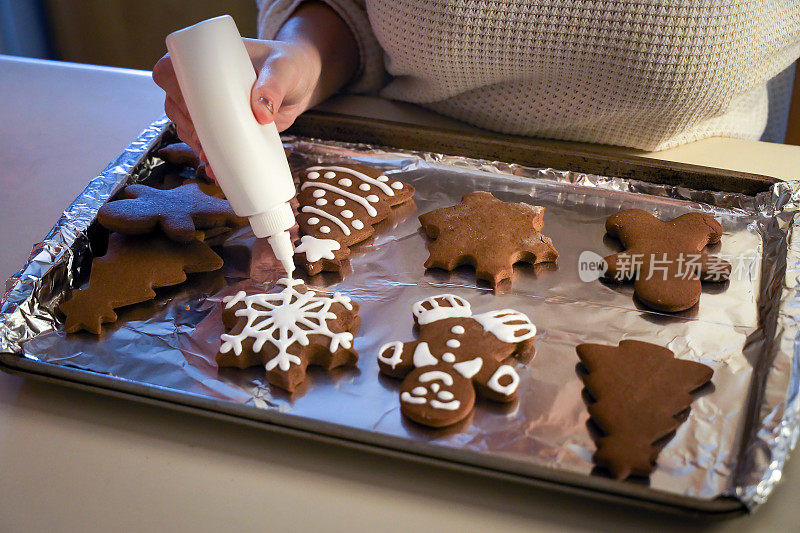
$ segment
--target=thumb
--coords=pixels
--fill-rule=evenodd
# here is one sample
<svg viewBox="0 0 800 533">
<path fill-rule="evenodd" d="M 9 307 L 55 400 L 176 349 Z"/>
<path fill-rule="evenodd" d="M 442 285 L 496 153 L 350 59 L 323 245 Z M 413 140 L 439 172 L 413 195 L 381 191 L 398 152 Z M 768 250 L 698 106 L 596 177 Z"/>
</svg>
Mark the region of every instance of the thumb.
<svg viewBox="0 0 800 533">
<path fill-rule="evenodd" d="M 268 58 L 261 70 L 251 92 L 251 105 L 254 116 L 260 124 L 266 124 L 273 121 L 291 87 L 296 84 L 296 70 L 289 67 L 284 57 Z"/>
</svg>

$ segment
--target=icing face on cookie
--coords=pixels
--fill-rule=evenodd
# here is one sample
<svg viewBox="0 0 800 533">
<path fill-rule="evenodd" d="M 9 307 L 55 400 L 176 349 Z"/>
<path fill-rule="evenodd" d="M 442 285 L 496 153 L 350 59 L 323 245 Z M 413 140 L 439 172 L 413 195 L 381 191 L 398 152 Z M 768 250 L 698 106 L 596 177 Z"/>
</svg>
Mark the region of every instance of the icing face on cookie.
<svg viewBox="0 0 800 533">
<path fill-rule="evenodd" d="M 340 244 L 340 248 L 334 251 L 333 258 L 330 254 L 309 256 L 301 249 L 296 256 L 298 265 L 302 266 L 312 276 L 324 270 L 341 272 L 350 251 L 349 247 L 370 237 L 374 232 L 374 225 L 386 219 L 392 211 L 392 207 L 410 200 L 414 191 L 412 187 L 399 181 L 391 181 L 378 170 L 361 165 L 349 164 L 345 165 L 315 166 L 309 167 L 303 171 L 298 199 L 300 204 L 300 212 L 297 219 L 302 234 L 318 239 L 333 240 Z"/>
<path fill-rule="evenodd" d="M 506 309 L 473 315 L 469 302 L 455 295 L 443 294 L 415 303 L 411 308 L 419 329 L 419 340 L 411 342 L 392 341 L 380 348 L 378 358 L 380 373 L 403 379 L 400 396 L 401 412 L 416 422 L 433 427 L 441 427 L 461 421 L 471 412 L 476 393 L 495 401 L 507 402 L 514 399 L 520 380 L 515 368 L 505 362 L 512 356 L 529 356 L 533 354 L 533 345 L 536 329 L 526 315 L 514 310 Z"/>
<path fill-rule="evenodd" d="M 276 283 L 283 289 L 276 293 L 248 294 L 242 291 L 223 300 L 228 318 L 227 323 L 234 322 L 231 331 L 222 335 L 217 361 L 222 366 L 237 366 L 242 367 L 263 364 L 270 382 L 290 391 L 305 378 L 306 364 L 319 364 L 328 368 L 356 362 L 357 356 L 353 350 L 354 329 L 358 328 L 357 306 L 349 298 L 338 293 L 328 296 L 322 296 L 311 290 L 297 290 L 303 284 L 300 280 L 281 279 Z M 329 355 L 321 357 L 318 348 L 323 346 Z"/>
</svg>

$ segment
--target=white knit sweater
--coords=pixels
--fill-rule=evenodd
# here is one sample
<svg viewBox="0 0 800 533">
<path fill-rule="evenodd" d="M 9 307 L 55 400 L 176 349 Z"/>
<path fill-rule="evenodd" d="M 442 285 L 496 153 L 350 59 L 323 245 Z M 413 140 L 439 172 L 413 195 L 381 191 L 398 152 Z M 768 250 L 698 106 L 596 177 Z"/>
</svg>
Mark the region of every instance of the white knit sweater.
<svg viewBox="0 0 800 533">
<path fill-rule="evenodd" d="M 411 102 L 472 124 L 505 133 L 628 146 L 646 150 L 660 150 L 711 136 L 722 136 L 783 142 L 795 61 L 800 55 L 800 0 L 365 0 L 323 0 L 343 18 L 357 39 L 361 57 L 359 72 L 347 90 Z M 271 39 L 302 0 L 259 0 L 259 38 Z"/>
</svg>

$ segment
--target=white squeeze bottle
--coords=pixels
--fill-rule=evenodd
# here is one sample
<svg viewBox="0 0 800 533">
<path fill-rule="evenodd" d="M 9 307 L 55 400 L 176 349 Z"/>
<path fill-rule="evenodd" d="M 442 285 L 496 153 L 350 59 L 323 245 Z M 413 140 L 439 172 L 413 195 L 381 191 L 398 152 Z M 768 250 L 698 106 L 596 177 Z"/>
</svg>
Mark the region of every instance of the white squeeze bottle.
<svg viewBox="0 0 800 533">
<path fill-rule="evenodd" d="M 289 201 L 297 194 L 278 131 L 274 123 L 259 125 L 253 114 L 250 103 L 251 90 L 256 79 L 256 73 L 234 21 L 230 16 L 224 14 L 167 35 L 166 43 L 181 91 L 201 144 L 219 185 L 237 215 L 247 217 L 257 238 L 267 237 L 275 255 L 290 277 L 293 270 L 293 247 L 288 230 L 296 223 Z"/>
</svg>

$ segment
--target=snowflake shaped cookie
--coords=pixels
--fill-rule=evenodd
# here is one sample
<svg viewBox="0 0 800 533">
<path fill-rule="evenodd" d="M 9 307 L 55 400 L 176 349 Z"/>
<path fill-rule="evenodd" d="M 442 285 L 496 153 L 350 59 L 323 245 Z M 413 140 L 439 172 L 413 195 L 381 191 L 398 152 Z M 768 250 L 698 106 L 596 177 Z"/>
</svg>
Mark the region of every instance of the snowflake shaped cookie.
<svg viewBox="0 0 800 533">
<path fill-rule="evenodd" d="M 469 302 L 457 296 L 444 293 L 413 304 L 413 313 L 419 329 L 419 340 L 405 343 L 398 341 L 388 343 L 379 349 L 378 362 L 381 374 L 402 379 L 400 395 L 401 413 L 415 422 L 432 427 L 442 427 L 454 424 L 466 418 L 473 408 L 477 394 L 493 401 L 508 402 L 514 400 L 520 379 L 516 369 L 506 362 L 513 356 L 526 360 L 533 356 L 536 329 L 526 315 L 514 310 L 506 309 L 473 315 Z"/>
<path fill-rule="evenodd" d="M 353 340 L 360 324 L 357 303 L 337 292 L 331 296 L 318 295 L 315 291 L 309 290 L 298 280 L 281 279 L 276 283 L 283 288 L 280 292 L 249 294 L 241 291 L 224 299 L 223 323 L 229 331 L 221 336 L 222 343 L 216 358 L 219 366 L 244 368 L 261 364 L 265 366 L 268 382 L 291 392 L 305 379 L 307 365 L 315 365 L 330 369 L 346 365 L 355 365 L 358 357 L 353 347 Z"/>
<path fill-rule="evenodd" d="M 477 278 L 488 281 L 495 289 L 501 281 L 512 278 L 514 264 L 518 262 L 533 264 L 555 262 L 558 254 L 550 239 L 538 232 L 542 229 L 544 208 L 523 203 L 513 203 L 503 202 L 487 192 L 474 192 L 464 196 L 459 204 L 429 212 L 418 217 L 422 226 L 432 240 L 428 245 L 429 257 L 425 264 L 426 268 L 440 268 L 450 271 L 461 265 L 467 264 L 475 267 Z"/>
</svg>

